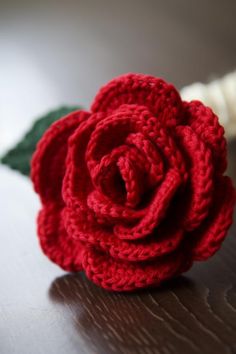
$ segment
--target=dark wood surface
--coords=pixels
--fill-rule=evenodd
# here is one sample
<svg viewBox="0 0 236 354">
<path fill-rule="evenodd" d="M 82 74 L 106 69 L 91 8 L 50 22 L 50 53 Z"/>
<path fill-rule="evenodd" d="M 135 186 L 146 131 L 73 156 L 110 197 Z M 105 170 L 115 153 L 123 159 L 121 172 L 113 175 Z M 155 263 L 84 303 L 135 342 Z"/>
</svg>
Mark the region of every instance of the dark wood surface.
<svg viewBox="0 0 236 354">
<path fill-rule="evenodd" d="M 66 274 L 46 259 L 39 250 L 35 229 L 35 218 L 39 204 L 28 179 L 2 166 L 0 170 L 0 237 L 1 241 L 0 268 L 0 354 L 59 354 L 92 353 L 106 354 L 115 353 L 220 353 L 236 353 L 236 224 L 232 226 L 228 236 L 220 252 L 208 262 L 198 263 L 186 274 L 165 284 L 161 288 L 132 294 L 112 294 L 96 287 L 81 274 Z M 106 0 L 69 2 L 65 5 L 59 2 L 34 4 L 17 2 L 13 5 L 0 3 L 0 44 L 2 48 L 12 47 L 21 49 L 43 73 L 51 85 L 44 83 L 46 91 L 51 86 L 58 88 L 56 97 L 51 103 L 73 102 L 88 105 L 99 86 L 117 74 L 129 71 L 138 71 L 162 76 L 180 87 L 193 81 L 206 80 L 215 75 L 220 75 L 234 68 L 236 63 L 236 30 L 235 23 L 236 1 L 133 1 L 115 2 Z M 19 94 L 29 93 L 33 99 L 26 102 L 34 108 L 33 102 L 40 102 L 39 110 L 47 109 L 41 96 L 35 97 L 32 92 L 37 92 L 36 84 L 29 88 L 27 76 L 21 82 L 22 90 L 18 90 Z M 17 91 L 13 84 L 11 106 L 8 101 L 1 100 L 3 112 L 11 112 L 12 106 L 23 115 L 24 101 L 17 99 Z M 229 152 L 229 172 L 236 184 L 236 164 L 235 160 L 236 142 L 231 141 Z M 12 59 L 12 51 L 4 51 L 1 57 Z M 20 76 L 20 63 L 12 62 Z M 16 123 L 9 115 L 9 121 L 20 128 L 21 122 Z M 14 84 L 19 88 L 17 76 Z"/>
</svg>

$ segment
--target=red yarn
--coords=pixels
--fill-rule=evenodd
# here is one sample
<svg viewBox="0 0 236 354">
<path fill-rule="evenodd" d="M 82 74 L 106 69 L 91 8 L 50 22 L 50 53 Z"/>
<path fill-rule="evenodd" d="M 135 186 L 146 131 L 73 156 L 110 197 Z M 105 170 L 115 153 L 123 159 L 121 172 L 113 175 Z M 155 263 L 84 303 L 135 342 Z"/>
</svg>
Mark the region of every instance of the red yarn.
<svg viewBox="0 0 236 354">
<path fill-rule="evenodd" d="M 127 74 L 113 80 L 101 89 L 95 99 L 90 112 L 80 111 L 73 112 L 52 125 L 44 135 L 38 145 L 32 161 L 32 178 L 36 192 L 40 195 L 43 206 L 38 218 L 38 233 L 43 252 L 54 262 L 69 271 L 84 270 L 89 279 L 104 288 L 117 291 L 127 291 L 156 285 L 189 269 L 194 260 L 204 260 L 213 255 L 219 248 L 231 223 L 235 198 L 235 192 L 229 177 L 223 175 L 226 168 L 226 143 L 223 129 L 213 111 L 198 101 L 182 102 L 178 93 L 174 87 L 157 78 L 139 74 Z"/>
</svg>

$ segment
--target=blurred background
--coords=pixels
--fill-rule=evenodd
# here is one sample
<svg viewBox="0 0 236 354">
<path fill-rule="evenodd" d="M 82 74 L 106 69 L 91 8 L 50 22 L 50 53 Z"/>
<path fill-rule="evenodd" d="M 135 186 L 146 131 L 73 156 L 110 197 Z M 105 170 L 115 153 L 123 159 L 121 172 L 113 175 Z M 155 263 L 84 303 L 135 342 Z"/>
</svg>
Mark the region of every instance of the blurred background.
<svg viewBox="0 0 236 354">
<path fill-rule="evenodd" d="M 98 88 L 113 77 L 126 72 L 141 72 L 162 77 L 179 88 L 196 81 L 206 82 L 234 70 L 236 65 L 236 32 L 235 28 L 236 8 L 236 0 L 210 0 L 206 1 L 180 0 L 149 0 L 143 1 L 137 0 L 115 1 L 111 0 L 43 1 L 0 1 L 0 154 L 15 143 L 28 128 L 33 120 L 49 110 L 64 104 L 76 104 L 88 108 Z"/>
</svg>

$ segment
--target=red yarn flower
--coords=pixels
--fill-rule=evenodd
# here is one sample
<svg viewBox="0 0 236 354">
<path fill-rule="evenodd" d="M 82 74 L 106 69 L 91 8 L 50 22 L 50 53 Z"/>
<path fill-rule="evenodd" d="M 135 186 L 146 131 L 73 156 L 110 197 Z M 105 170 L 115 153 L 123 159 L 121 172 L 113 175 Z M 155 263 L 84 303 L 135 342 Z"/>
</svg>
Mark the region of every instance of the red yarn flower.
<svg viewBox="0 0 236 354">
<path fill-rule="evenodd" d="M 32 161 L 32 177 L 36 192 L 40 195 L 43 206 L 38 218 L 38 233 L 43 252 L 54 262 L 69 271 L 84 270 L 89 279 L 102 287 L 111 290 L 126 291 L 157 285 L 164 280 L 188 270 L 194 260 L 204 260 L 213 255 L 219 248 L 232 221 L 235 193 L 230 178 L 222 175 L 226 168 L 226 143 L 223 129 L 213 111 L 197 101 L 182 102 L 176 89 L 159 78 L 138 74 L 129 74 L 114 79 L 100 90 L 91 108 L 91 112 L 77 111 L 70 114 L 53 124 L 44 135 L 38 145 Z"/>
</svg>

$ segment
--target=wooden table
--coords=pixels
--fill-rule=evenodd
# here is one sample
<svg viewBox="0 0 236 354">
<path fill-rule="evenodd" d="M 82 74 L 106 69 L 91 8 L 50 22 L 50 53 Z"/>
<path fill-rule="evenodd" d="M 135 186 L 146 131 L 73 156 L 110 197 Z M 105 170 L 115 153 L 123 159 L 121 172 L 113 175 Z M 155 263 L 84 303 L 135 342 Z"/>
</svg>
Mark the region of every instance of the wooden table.
<svg viewBox="0 0 236 354">
<path fill-rule="evenodd" d="M 221 353 L 236 353 L 236 224 L 232 226 L 228 236 L 220 252 L 208 262 L 196 264 L 187 274 L 167 283 L 158 289 L 145 291 L 134 294 L 112 294 L 98 288 L 87 280 L 82 274 L 66 274 L 46 259 L 39 249 L 35 229 L 35 218 L 39 204 L 28 179 L 2 166 L 0 170 L 0 236 L 1 242 L 0 265 L 0 354 L 9 354 L 138 353 Z M 90 1 L 70 2 L 65 5 L 57 3 L 23 4 L 16 2 L 14 8 L 1 4 L 0 27 L 0 46 L 9 43 L 27 54 L 48 80 L 44 87 L 50 97 L 49 87 L 57 87 L 56 99 L 50 102 L 57 104 L 65 102 L 81 103 L 87 106 L 99 86 L 117 74 L 129 71 L 138 71 L 162 76 L 175 83 L 178 87 L 196 80 L 204 80 L 215 74 L 220 75 L 235 67 L 236 39 L 235 21 L 236 1 L 136 1 L 114 2 L 106 0 L 97 2 Z M 23 100 L 17 100 L 18 94 L 27 93 L 41 104 L 41 111 L 47 108 L 41 95 L 37 97 L 32 94 L 37 88 L 35 81 L 30 88 L 28 84 L 32 72 L 29 68 L 29 76 L 20 81 L 22 89 L 12 89 L 12 100 L 3 102 L 4 112 L 11 112 L 12 105 L 21 118 L 26 111 Z M 236 183 L 235 142 L 232 141 L 229 150 L 229 173 Z M 20 129 L 21 121 L 9 114 L 9 122 Z M 15 67 L 20 76 L 21 63 L 17 62 Z M 19 86 L 16 74 L 15 85 Z M 13 58 L 9 51 L 9 62 Z M 8 53 L 4 51 L 3 56 L 7 57 Z"/>
</svg>

